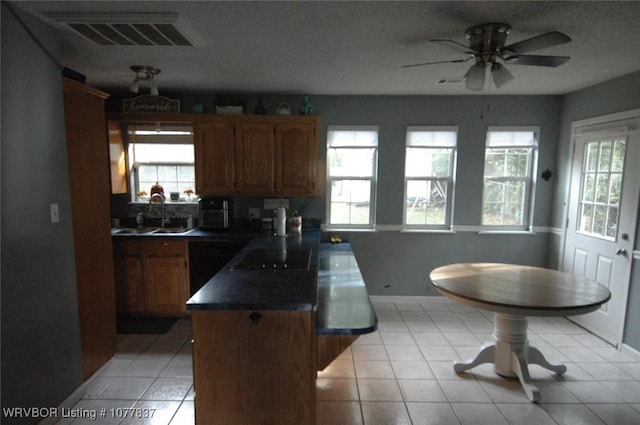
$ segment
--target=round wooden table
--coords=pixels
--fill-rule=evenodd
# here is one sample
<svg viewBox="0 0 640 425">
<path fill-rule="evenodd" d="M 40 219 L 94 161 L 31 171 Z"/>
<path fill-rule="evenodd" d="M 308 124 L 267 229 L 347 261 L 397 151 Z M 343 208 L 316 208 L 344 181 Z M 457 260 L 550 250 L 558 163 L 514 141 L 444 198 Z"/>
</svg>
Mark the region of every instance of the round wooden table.
<svg viewBox="0 0 640 425">
<path fill-rule="evenodd" d="M 527 316 L 567 316 L 585 314 L 596 310 L 611 297 L 609 290 L 596 282 L 567 273 L 536 267 L 495 263 L 459 263 L 436 268 L 430 274 L 431 281 L 440 293 L 460 303 L 494 312 L 494 342 L 485 344 L 475 358 L 466 362 L 454 362 L 454 369 L 457 374 L 484 363 L 494 363 L 495 372 L 501 376 L 518 378 L 529 399 L 534 402 L 540 401 L 540 390 L 531 383 L 527 364 L 537 364 L 558 374 L 566 373 L 566 366 L 550 364 L 538 349 L 529 346 L 527 335 Z"/>
</svg>

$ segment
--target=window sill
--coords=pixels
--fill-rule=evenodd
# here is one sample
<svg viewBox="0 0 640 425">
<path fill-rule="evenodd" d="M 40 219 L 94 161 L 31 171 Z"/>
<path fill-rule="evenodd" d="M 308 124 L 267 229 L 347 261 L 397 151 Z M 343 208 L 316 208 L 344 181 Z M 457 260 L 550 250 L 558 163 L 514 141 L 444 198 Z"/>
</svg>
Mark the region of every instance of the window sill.
<svg viewBox="0 0 640 425">
<path fill-rule="evenodd" d="M 406 228 L 400 230 L 400 233 L 417 233 L 442 234 L 455 234 L 457 233 L 453 230 L 449 229 L 418 229 Z"/>
<path fill-rule="evenodd" d="M 198 199 L 186 200 L 173 201 L 169 199 L 166 199 L 164 203 L 166 204 L 164 205 L 172 204 L 176 205 L 193 204 L 198 204 Z M 134 201 L 131 201 L 130 204 L 148 205 L 151 203 L 150 200 L 138 200 Z M 158 204 L 161 202 L 153 202 L 153 204 Z"/>
<path fill-rule="evenodd" d="M 332 226 L 324 225 L 321 227 L 323 231 L 330 232 L 364 232 L 362 233 L 368 232 L 372 233 L 378 231 L 374 228 L 355 228 Z"/>
<path fill-rule="evenodd" d="M 499 230 L 495 229 L 497 230 L 480 230 L 477 234 L 484 235 L 498 235 L 502 234 L 509 235 L 534 235 L 538 234 L 535 231 L 531 230 L 506 230 L 508 229 Z"/>
</svg>

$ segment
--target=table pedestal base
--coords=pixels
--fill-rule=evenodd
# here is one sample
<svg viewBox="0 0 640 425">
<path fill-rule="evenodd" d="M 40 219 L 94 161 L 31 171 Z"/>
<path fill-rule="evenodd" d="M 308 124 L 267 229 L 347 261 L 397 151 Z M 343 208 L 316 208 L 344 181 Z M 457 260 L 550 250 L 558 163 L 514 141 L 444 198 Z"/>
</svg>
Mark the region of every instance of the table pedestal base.
<svg viewBox="0 0 640 425">
<path fill-rule="evenodd" d="M 498 313 L 494 314 L 494 327 L 493 336 L 495 343 L 485 344 L 475 358 L 467 362 L 454 362 L 454 371 L 458 373 L 463 372 L 484 363 L 494 363 L 494 367 L 497 374 L 506 377 L 518 378 L 529 400 L 536 402 L 540 401 L 540 390 L 532 384 L 527 364 L 537 364 L 558 374 L 563 374 L 568 369 L 563 365 L 554 365 L 548 362 L 541 352 L 537 349 L 529 346 L 527 335 L 528 317 Z"/>
</svg>

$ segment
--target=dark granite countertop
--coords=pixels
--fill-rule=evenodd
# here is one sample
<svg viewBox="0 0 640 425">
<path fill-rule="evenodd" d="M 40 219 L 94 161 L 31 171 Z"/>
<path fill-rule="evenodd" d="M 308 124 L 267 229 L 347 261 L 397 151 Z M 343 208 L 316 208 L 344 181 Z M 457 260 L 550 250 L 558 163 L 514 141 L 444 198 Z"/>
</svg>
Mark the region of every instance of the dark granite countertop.
<svg viewBox="0 0 640 425">
<path fill-rule="evenodd" d="M 346 243 L 335 244 L 327 243 L 321 243 L 319 254 L 318 291 L 318 308 L 316 324 L 316 334 L 321 335 L 356 335 L 369 333 L 377 330 L 377 318 L 370 301 L 366 287 L 350 244 Z"/>
<path fill-rule="evenodd" d="M 291 234 L 283 237 L 273 236 L 257 236 L 187 302 L 187 310 L 286 310 L 311 311 L 316 309 L 317 295 L 318 258 L 320 230 L 304 230 L 301 235 Z M 277 268 L 271 267 L 279 258 L 300 250 L 310 250 L 308 266 L 305 271 L 298 268 L 285 269 L 276 264 Z M 267 252 L 277 260 L 267 265 L 267 269 L 242 269 L 236 268 L 248 254 L 256 251 Z"/>
<path fill-rule="evenodd" d="M 200 239 L 205 240 L 250 240 L 257 237 L 263 236 L 269 234 L 262 232 L 253 230 L 249 231 L 245 229 L 237 230 L 234 229 L 208 230 L 197 228 L 192 229 L 169 227 L 164 231 L 158 227 L 148 227 L 140 228 L 133 227 L 129 228 L 112 228 L 111 233 L 112 237 L 133 238 L 138 238 L 145 237 L 156 238 L 161 237 L 178 238 L 190 240 L 196 240 Z"/>
</svg>

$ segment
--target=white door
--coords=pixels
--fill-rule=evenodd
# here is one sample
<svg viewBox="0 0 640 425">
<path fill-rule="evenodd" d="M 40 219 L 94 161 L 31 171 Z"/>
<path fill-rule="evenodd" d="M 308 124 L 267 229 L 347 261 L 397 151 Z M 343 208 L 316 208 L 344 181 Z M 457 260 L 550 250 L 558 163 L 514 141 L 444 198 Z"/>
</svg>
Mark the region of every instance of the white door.
<svg viewBox="0 0 640 425">
<path fill-rule="evenodd" d="M 640 183 L 640 142 L 638 134 L 638 109 L 630 112 L 572 123 L 572 132 L 574 151 L 571 169 L 571 177 L 562 267 L 565 271 L 594 280 L 609 288 L 612 295 L 610 301 L 593 313 L 571 317 L 572 320 L 616 346 L 620 344 L 623 332 L 634 242 Z"/>
</svg>

